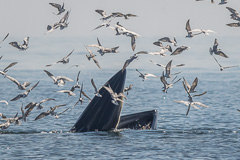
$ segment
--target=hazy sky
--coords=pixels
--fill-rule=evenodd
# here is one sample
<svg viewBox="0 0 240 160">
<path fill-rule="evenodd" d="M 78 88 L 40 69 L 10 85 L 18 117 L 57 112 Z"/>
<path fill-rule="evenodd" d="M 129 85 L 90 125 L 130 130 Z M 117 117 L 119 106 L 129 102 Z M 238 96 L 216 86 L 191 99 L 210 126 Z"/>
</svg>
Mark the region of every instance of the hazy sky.
<svg viewBox="0 0 240 160">
<path fill-rule="evenodd" d="M 84 68 L 89 68 L 98 69 L 92 62 L 87 61 L 85 54 L 86 51 L 83 45 L 92 44 L 96 43 L 97 36 L 105 47 L 111 47 L 120 46 L 118 55 L 114 55 L 96 56 L 103 69 L 112 68 L 121 68 L 125 60 L 138 51 L 142 50 L 151 51 L 156 51 L 160 49 L 152 44 L 152 43 L 160 38 L 167 36 L 171 37 L 176 36 L 178 42 L 178 46 L 186 45 L 192 48 L 178 56 L 169 56 L 163 57 L 146 55 L 139 58 L 139 60 L 131 64 L 130 68 L 143 68 L 147 66 L 155 68 L 149 61 L 149 58 L 159 63 L 166 63 L 173 58 L 175 63 L 186 63 L 186 67 L 201 67 L 212 66 L 217 70 L 218 66 L 209 54 L 208 50 L 213 44 L 215 37 L 219 42 L 219 46 L 230 58 L 228 59 L 218 58 L 223 65 L 240 64 L 240 28 L 231 28 L 225 25 L 234 21 L 230 19 L 230 12 L 225 8 L 228 6 L 240 11 L 240 0 L 229 0 L 228 4 L 224 5 L 218 5 L 220 0 L 215 0 L 215 4 L 211 4 L 209 0 L 197 2 L 194 0 L 126 0 L 117 1 L 111 0 L 97 0 L 79 1 L 75 0 L 61 1 L 56 1 L 43 0 L 39 1 L 27 0 L 0 0 L 0 16 L 1 22 L 0 39 L 10 32 L 10 36 L 1 45 L 0 51 L 3 58 L 0 64 L 0 68 L 4 68 L 8 62 L 19 61 L 18 68 L 28 68 L 45 69 L 45 65 L 58 60 L 67 55 L 73 49 L 75 49 L 68 66 L 78 63 Z M 123 36 L 115 36 L 115 32 L 108 28 L 101 28 L 92 32 L 92 29 L 99 25 L 101 16 L 94 9 L 101 9 L 105 10 L 107 14 L 113 12 L 132 13 L 139 16 L 125 21 L 123 18 L 117 18 L 112 21 L 112 25 L 119 21 L 124 27 L 142 35 L 137 40 L 137 46 L 134 52 L 130 48 L 130 38 Z M 66 10 L 71 10 L 69 21 L 69 27 L 61 31 L 57 30 L 45 36 L 47 24 L 53 24 L 63 17 L 64 14 L 57 16 L 52 13 L 58 11 L 47 3 L 51 2 L 62 4 L 64 1 Z M 192 28 L 207 29 L 217 31 L 210 36 L 200 35 L 191 39 L 185 38 L 186 34 L 185 26 L 188 19 Z M 14 41 L 22 43 L 23 38 L 30 36 L 29 48 L 25 52 L 19 51 L 8 44 L 9 42 Z M 90 49 L 97 54 L 95 48 Z M 63 65 L 56 65 L 55 69 Z"/>
</svg>

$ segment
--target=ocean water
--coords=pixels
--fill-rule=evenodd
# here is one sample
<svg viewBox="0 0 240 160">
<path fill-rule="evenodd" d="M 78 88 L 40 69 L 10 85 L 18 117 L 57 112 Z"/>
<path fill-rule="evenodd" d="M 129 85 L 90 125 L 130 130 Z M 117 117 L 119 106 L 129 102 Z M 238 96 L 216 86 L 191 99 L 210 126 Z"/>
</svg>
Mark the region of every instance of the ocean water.
<svg viewBox="0 0 240 160">
<path fill-rule="evenodd" d="M 61 104 L 67 104 L 66 107 L 59 108 L 55 111 L 60 112 L 68 107 L 72 107 L 78 99 L 78 91 L 75 96 L 69 97 L 65 94 L 55 92 L 62 89 L 70 89 L 76 82 L 67 82 L 64 87 L 57 87 L 49 77 L 41 70 L 9 70 L 8 74 L 21 81 L 28 81 L 34 84 L 38 81 L 40 81 L 39 85 L 26 98 L 13 102 L 9 101 L 22 91 L 18 90 L 16 85 L 11 82 L 6 78 L 0 77 L 1 87 L 1 99 L 8 100 L 10 105 L 0 104 L 0 112 L 9 117 L 13 117 L 17 112 L 21 115 L 21 105 L 25 106 L 30 102 L 37 102 L 46 98 L 55 98 L 57 101 L 50 101 L 43 104 L 44 106 L 43 110 L 33 110 L 27 119 L 27 122 L 22 122 L 21 125 L 11 125 L 8 129 L 0 131 L 1 159 L 101 159 L 232 159 L 239 159 L 240 137 L 240 113 L 236 109 L 240 109 L 239 102 L 240 93 L 239 90 L 240 83 L 239 68 L 234 68 L 220 72 L 217 68 L 212 70 L 182 68 L 179 77 L 184 77 L 191 84 L 195 77 L 198 77 L 199 81 L 197 88 L 197 93 L 201 93 L 207 90 L 207 94 L 200 97 L 194 97 L 194 101 L 199 101 L 209 106 L 209 108 L 191 109 L 188 116 L 186 116 L 187 107 L 181 104 L 174 103 L 174 100 L 187 100 L 187 96 L 181 82 L 175 84 L 174 87 L 169 89 L 167 94 L 162 92 L 162 84 L 159 78 L 150 78 L 143 82 L 138 76 L 138 74 L 134 69 L 127 69 L 127 77 L 125 85 L 134 84 L 133 88 L 129 93 L 127 103 L 131 104 L 131 106 L 125 104 L 122 111 L 122 115 L 155 109 L 158 110 L 157 130 L 125 130 L 106 132 L 68 133 L 69 129 L 73 126 L 89 102 L 85 99 L 83 105 L 78 105 L 70 111 L 68 111 L 56 118 L 52 116 L 48 116 L 34 122 L 34 118 L 43 111 L 47 110 L 51 107 Z M 82 70 L 80 76 L 80 82 L 83 82 L 85 92 L 91 97 L 95 96 L 90 81 L 93 77 L 98 88 L 101 86 L 113 75 L 119 70 L 117 69 L 103 70 Z M 62 70 L 46 69 L 55 75 L 64 75 L 75 80 L 78 72 L 79 68 L 74 68 Z M 153 70 L 141 69 L 143 73 L 149 72 L 161 76 L 162 68 Z"/>
</svg>

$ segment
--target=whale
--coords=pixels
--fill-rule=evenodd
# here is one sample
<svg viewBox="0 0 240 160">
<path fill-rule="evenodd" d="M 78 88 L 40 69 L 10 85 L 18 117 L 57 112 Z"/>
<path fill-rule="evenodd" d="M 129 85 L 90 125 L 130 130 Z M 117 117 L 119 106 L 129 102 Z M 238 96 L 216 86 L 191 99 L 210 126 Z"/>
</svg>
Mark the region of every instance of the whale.
<svg viewBox="0 0 240 160">
<path fill-rule="evenodd" d="M 87 106 L 71 129 L 70 128 L 70 132 L 80 132 L 103 131 L 110 131 L 118 129 L 156 129 L 157 123 L 156 124 L 157 118 L 157 110 L 146 111 L 127 115 L 121 116 L 121 111 L 123 107 L 123 102 L 119 101 L 117 104 L 112 102 L 112 97 L 106 89 L 102 87 L 99 91 L 99 93 L 103 97 L 95 96 Z M 123 92 L 124 87 L 126 78 L 126 69 L 119 71 L 110 78 L 103 86 L 110 86 L 114 92 L 118 94 Z M 120 98 L 123 99 L 123 97 Z"/>
</svg>

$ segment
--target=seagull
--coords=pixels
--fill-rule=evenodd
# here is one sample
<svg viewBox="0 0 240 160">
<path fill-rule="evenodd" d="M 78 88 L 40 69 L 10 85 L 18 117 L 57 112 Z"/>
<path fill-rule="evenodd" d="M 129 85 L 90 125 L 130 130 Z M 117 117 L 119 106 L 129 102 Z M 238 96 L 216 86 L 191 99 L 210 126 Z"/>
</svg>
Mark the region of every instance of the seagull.
<svg viewBox="0 0 240 160">
<path fill-rule="evenodd" d="M 56 92 L 63 93 L 67 93 L 69 97 L 70 96 L 75 96 L 75 92 L 74 94 L 71 90 L 61 90 Z"/>
<path fill-rule="evenodd" d="M 51 98 L 47 98 L 42 100 L 41 101 L 36 103 L 37 102 L 31 102 L 34 103 L 38 110 L 43 108 L 42 103 L 44 103 L 48 101 L 52 101 L 51 100 L 55 101 L 55 99 Z M 30 108 L 26 106 L 25 109 Z"/>
<path fill-rule="evenodd" d="M 59 86 L 64 86 L 67 80 L 68 81 L 75 81 L 67 77 L 63 76 L 59 76 L 55 77 L 53 74 L 46 70 L 44 70 L 45 74 L 46 72 L 48 76 L 53 80 L 54 84 L 58 85 Z"/>
<path fill-rule="evenodd" d="M 240 16 L 239 11 L 238 13 L 235 9 L 228 7 L 226 7 L 231 13 L 230 17 L 231 15 L 231 19 L 235 20 L 240 21 Z"/>
<path fill-rule="evenodd" d="M 115 12 L 111 14 L 114 16 L 112 17 L 124 17 L 126 20 L 130 18 L 128 17 L 136 17 L 138 16 L 130 13 L 126 14 L 124 14 L 119 12 Z"/>
<path fill-rule="evenodd" d="M 196 92 L 195 89 L 197 86 L 198 82 L 198 78 L 196 77 L 191 86 L 190 85 L 185 79 L 186 78 L 183 78 L 184 82 L 185 85 L 188 93 L 195 93 Z"/>
<path fill-rule="evenodd" d="M 219 66 L 220 67 L 220 71 L 224 71 L 223 70 L 228 68 L 239 67 L 238 65 L 232 66 L 227 66 L 223 67 L 218 61 L 215 57 L 215 56 L 212 55 L 215 60 Z"/>
<path fill-rule="evenodd" d="M 84 100 L 82 96 L 83 92 L 83 83 L 82 83 L 79 97 L 78 101 L 75 103 L 73 107 L 75 107 L 80 101 L 81 104 L 81 106 Z"/>
<path fill-rule="evenodd" d="M 29 37 L 25 37 L 27 38 L 24 38 L 23 43 L 22 45 L 18 44 L 18 42 L 10 42 L 9 44 L 16 48 L 17 48 L 22 51 L 26 50 L 28 47 L 29 41 Z"/>
<path fill-rule="evenodd" d="M 137 68 L 136 70 L 140 75 L 138 76 L 142 78 L 142 81 L 146 80 L 148 77 L 155 77 L 156 79 L 157 76 L 153 74 L 149 73 L 142 74 Z"/>
<path fill-rule="evenodd" d="M 9 33 L 6 33 L 8 34 L 4 37 L 2 41 L 0 41 L 1 44 L 9 35 Z"/>
<path fill-rule="evenodd" d="M 99 91 L 96 86 L 92 77 L 91 82 L 92 86 L 94 87 L 95 93 L 94 94 L 98 97 L 102 97 L 101 93 L 100 95 L 99 92 Z"/>
<path fill-rule="evenodd" d="M 23 98 L 27 97 L 30 92 L 37 86 L 40 81 L 39 80 L 36 84 L 27 90 L 26 90 L 21 94 L 18 95 L 14 98 L 9 101 L 15 101 L 21 98 Z"/>
<path fill-rule="evenodd" d="M 59 15 L 65 11 L 64 6 L 64 2 L 62 6 L 60 4 L 52 3 L 48 3 L 59 10 L 58 11 L 57 15 Z"/>
<path fill-rule="evenodd" d="M 97 37 L 98 44 L 94 44 L 86 46 L 88 47 L 95 47 L 100 49 L 96 52 L 99 52 L 101 55 L 102 56 L 106 53 L 118 53 L 117 48 L 118 50 L 119 46 L 111 48 L 106 48 L 102 46 L 98 38 Z"/>
<path fill-rule="evenodd" d="M 52 108 L 52 107 L 49 108 L 51 109 L 45 112 L 40 113 L 40 114 L 34 119 L 37 120 L 49 115 L 55 115 L 55 112 L 54 111 L 58 108 L 64 106 L 66 106 L 66 104 L 62 105 L 59 105 Z"/>
<path fill-rule="evenodd" d="M 225 25 L 232 27 L 240 27 L 240 21 L 236 23 L 230 23 Z"/>
<path fill-rule="evenodd" d="M 186 38 L 192 38 L 193 36 L 201 34 L 202 32 L 197 33 L 193 34 L 194 31 L 198 31 L 200 29 L 191 30 L 190 23 L 190 19 L 189 19 L 186 24 L 186 28 L 185 28 L 188 34 L 187 34 Z"/>
<path fill-rule="evenodd" d="M 99 63 L 95 57 L 95 55 L 84 45 L 90 55 L 86 55 L 87 59 L 88 57 L 89 62 L 91 58 L 98 67 L 99 68 L 101 69 L 101 67 Z"/>
<path fill-rule="evenodd" d="M 226 54 L 221 51 L 221 49 L 218 49 L 218 44 L 219 46 L 217 39 L 215 39 L 214 43 L 213 48 L 210 47 L 209 51 L 212 56 L 213 54 L 213 53 L 220 56 L 227 58 L 229 58 Z"/>
<path fill-rule="evenodd" d="M 124 88 L 123 92 L 126 92 L 128 96 L 128 91 L 130 91 L 132 89 L 133 85 L 131 83 L 129 86 Z"/>
<path fill-rule="evenodd" d="M 19 62 L 13 62 L 11 63 L 6 67 L 2 70 L 4 71 L 0 71 L 0 74 L 5 75 L 6 75 L 6 74 L 8 70 L 8 68 L 9 68 L 17 64 Z"/>
<path fill-rule="evenodd" d="M 109 22 L 104 22 L 99 25 L 95 28 L 92 30 L 95 30 L 105 26 L 105 27 L 109 27 L 110 25 L 111 20 L 107 21 Z"/>
<path fill-rule="evenodd" d="M 173 40 L 172 40 L 168 37 L 164 37 L 158 40 L 160 43 L 160 41 L 164 42 L 168 42 L 175 46 L 176 48 L 177 44 L 176 38 L 175 36 Z"/>
<path fill-rule="evenodd" d="M 163 90 L 162 91 L 166 93 L 167 93 L 168 89 L 173 87 L 173 85 L 181 80 L 181 78 L 174 82 L 174 80 L 178 77 L 176 76 L 171 82 L 173 83 L 168 83 L 164 74 L 164 72 L 163 70 L 162 77 L 161 75 L 160 79 L 164 86 L 163 85 Z"/>
<path fill-rule="evenodd" d="M 130 57 L 130 58 L 126 60 L 123 66 L 122 71 L 122 73 L 133 60 L 138 58 L 138 57 L 135 53 L 134 55 Z"/>
<path fill-rule="evenodd" d="M 156 65 L 160 67 L 161 67 L 165 68 L 165 72 L 164 77 L 169 78 L 170 78 L 171 74 L 170 75 L 171 68 L 185 66 L 185 64 L 173 65 L 174 66 L 171 65 L 172 61 L 172 60 L 167 63 L 169 64 L 165 65 L 156 63 L 151 60 L 149 61 Z M 179 73 L 174 73 L 177 74 Z"/>
<path fill-rule="evenodd" d="M 8 75 L 6 75 L 7 78 L 13 82 L 18 86 L 18 89 L 22 90 L 26 90 L 26 86 L 27 87 L 32 83 L 28 82 L 23 82 L 22 85 L 19 81 L 12 77 Z"/>
<path fill-rule="evenodd" d="M 45 66 L 47 67 L 51 66 L 55 64 L 60 63 L 64 64 L 69 63 L 69 56 L 73 53 L 74 49 L 68 54 L 68 55 L 64 57 L 60 60 L 51 64 Z"/>
<path fill-rule="evenodd" d="M 133 35 L 137 37 L 141 37 L 140 36 L 139 34 L 134 32 L 127 29 L 121 25 L 120 24 L 118 21 L 115 26 L 115 29 L 117 33 L 116 34 L 116 35 L 120 35 L 133 36 Z"/>
<path fill-rule="evenodd" d="M 107 15 L 105 11 L 103 10 L 98 9 L 94 11 L 98 13 L 102 16 L 101 20 L 104 20 L 102 21 L 107 20 L 114 17 L 113 14 Z"/>
<path fill-rule="evenodd" d="M 180 54 L 185 50 L 189 49 L 191 47 L 184 46 L 183 46 L 176 48 L 176 50 L 170 55 L 176 55 Z"/>
<path fill-rule="evenodd" d="M 118 105 L 118 102 L 116 101 L 119 101 L 123 103 L 125 102 L 120 98 L 124 97 L 122 98 L 126 98 L 124 94 L 122 93 L 118 93 L 118 94 L 112 90 L 111 86 L 109 85 L 107 86 L 103 86 L 103 88 L 104 88 L 108 91 L 111 96 L 112 100 L 111 102 L 116 105 Z"/>
<path fill-rule="evenodd" d="M 79 76 L 81 71 L 79 71 L 77 77 L 77 81 L 76 85 L 73 86 L 70 90 L 70 91 L 75 92 L 73 91 L 77 88 L 80 88 L 79 81 Z"/>
</svg>

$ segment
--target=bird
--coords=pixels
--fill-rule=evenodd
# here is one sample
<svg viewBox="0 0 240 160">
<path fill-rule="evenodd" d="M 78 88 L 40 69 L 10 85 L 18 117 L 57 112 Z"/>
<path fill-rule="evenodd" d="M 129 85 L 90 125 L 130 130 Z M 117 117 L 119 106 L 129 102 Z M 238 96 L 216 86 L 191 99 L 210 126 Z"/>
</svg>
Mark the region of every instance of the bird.
<svg viewBox="0 0 240 160">
<path fill-rule="evenodd" d="M 190 85 L 183 76 L 184 83 L 186 87 L 187 91 L 187 92 L 191 93 L 195 93 L 196 92 L 195 89 L 197 86 L 198 82 L 198 78 L 196 77 L 191 86 Z"/>
<path fill-rule="evenodd" d="M 142 74 L 137 68 L 136 70 L 140 75 L 138 76 L 142 78 L 142 81 L 146 80 L 148 77 L 155 77 L 156 79 L 157 76 L 153 74 L 149 73 Z"/>
<path fill-rule="evenodd" d="M 103 88 L 105 88 L 109 93 L 112 99 L 111 102 L 116 105 L 120 104 L 116 101 L 119 101 L 123 103 L 125 102 L 120 98 L 126 98 L 124 94 L 120 92 L 121 93 L 118 93 L 114 92 L 109 84 L 107 85 L 109 86 L 103 86 Z"/>
<path fill-rule="evenodd" d="M 62 19 L 60 19 L 59 24 L 60 30 L 62 30 L 67 27 L 68 27 L 69 22 L 67 22 L 69 17 L 70 11 L 66 11 L 68 12 L 64 15 Z"/>
<path fill-rule="evenodd" d="M 127 67 L 133 60 L 138 58 L 137 54 L 134 54 L 134 55 L 130 57 L 130 58 L 126 60 L 122 68 L 122 73 Z"/>
<path fill-rule="evenodd" d="M 4 71 L 0 71 L 0 74 L 5 75 L 5 77 L 8 70 L 8 68 L 9 68 L 17 64 L 19 62 L 13 62 L 11 63 L 6 67 L 2 70 Z"/>
<path fill-rule="evenodd" d="M 63 76 L 59 76 L 55 77 L 53 74 L 46 70 L 44 70 L 45 74 L 46 72 L 48 76 L 53 80 L 54 84 L 58 85 L 59 86 L 64 86 L 67 80 L 68 81 L 75 81 L 67 77 Z"/>
<path fill-rule="evenodd" d="M 218 49 L 218 45 L 219 45 L 217 40 L 215 37 L 213 48 L 210 47 L 209 51 L 212 56 L 213 54 L 213 53 L 217 55 L 221 56 L 225 58 L 229 58 L 226 54 L 221 51 L 221 49 Z"/>
<path fill-rule="evenodd" d="M 79 81 L 79 76 L 81 71 L 78 72 L 76 83 L 77 81 L 76 85 L 72 86 L 73 87 L 69 90 L 73 92 L 74 92 L 76 88 L 80 88 Z"/>
<path fill-rule="evenodd" d="M 185 28 L 187 32 L 187 34 L 186 38 L 192 38 L 194 36 L 201 34 L 202 32 L 195 33 L 195 34 L 192 32 L 197 31 L 198 31 L 198 29 L 192 30 L 190 26 L 190 18 L 186 23 L 186 27 Z"/>
<path fill-rule="evenodd" d="M 61 90 L 56 92 L 63 93 L 67 93 L 69 97 L 70 96 L 75 96 L 75 93 L 70 90 Z"/>
<path fill-rule="evenodd" d="M 221 0 L 219 4 L 220 5 L 228 3 L 227 2 L 227 0 Z"/>
<path fill-rule="evenodd" d="M 58 63 L 66 64 L 69 63 L 69 56 L 73 53 L 74 49 L 68 54 L 68 55 L 64 57 L 60 60 L 51 64 L 45 66 L 48 67 Z"/>
<path fill-rule="evenodd" d="M 170 82 L 172 83 L 168 83 L 164 74 L 164 72 L 163 70 L 162 77 L 161 75 L 160 79 L 164 86 L 163 85 L 163 90 L 162 91 L 166 93 L 167 93 L 168 89 L 173 87 L 173 85 L 181 80 L 181 78 L 174 82 L 174 81 L 177 77 L 177 76 Z"/>
<path fill-rule="evenodd" d="M 83 92 L 83 83 L 82 83 L 80 91 L 79 90 L 80 94 L 78 100 L 74 105 L 73 107 L 75 107 L 80 101 L 81 104 L 81 106 L 84 100 L 82 96 Z"/>
<path fill-rule="evenodd" d="M 24 91 L 23 93 L 19 94 L 14 98 L 9 101 L 15 101 L 21 98 L 26 98 L 31 91 L 38 85 L 40 81 L 37 82 L 37 83 L 30 88 Z"/>
<path fill-rule="evenodd" d="M 176 48 L 174 52 L 172 52 L 171 57 L 172 55 L 176 55 L 180 54 L 185 50 L 189 49 L 190 47 L 185 46 L 181 46 L 181 47 Z"/>
<path fill-rule="evenodd" d="M 102 16 L 101 20 L 105 21 L 111 18 L 114 18 L 113 14 L 109 14 L 108 16 L 104 10 L 97 9 L 94 11 L 98 13 Z"/>
<path fill-rule="evenodd" d="M 27 38 L 24 38 L 23 43 L 22 45 L 18 44 L 18 42 L 10 42 L 9 44 L 16 48 L 17 48 L 21 51 L 23 51 L 27 49 L 28 47 L 29 41 L 29 37 L 25 37 Z"/>
<path fill-rule="evenodd" d="M 47 98 L 45 99 L 44 99 L 39 102 L 30 102 L 34 104 L 35 104 L 35 105 L 38 110 L 43 109 L 42 103 L 48 102 L 49 101 L 53 101 L 51 100 L 55 101 L 55 99 L 51 98 Z M 26 106 L 25 109 L 29 108 L 31 106 Z"/>
<path fill-rule="evenodd" d="M 106 22 L 104 22 L 102 23 L 92 30 L 92 31 L 95 30 L 99 29 L 100 28 L 106 26 L 104 27 L 109 27 L 110 25 L 111 20 L 110 20 Z"/>
<path fill-rule="evenodd" d="M 65 11 L 64 6 L 64 2 L 62 6 L 60 4 L 52 3 L 48 3 L 59 10 L 58 11 L 57 15 L 59 15 Z"/>
<path fill-rule="evenodd" d="M 54 112 L 57 108 L 62 107 L 67 105 L 65 104 L 63 105 L 59 105 L 54 107 L 50 107 L 50 110 L 49 110 L 45 112 L 40 113 L 35 119 L 35 121 L 45 117 L 49 115 L 55 115 L 55 112 Z"/>
<path fill-rule="evenodd" d="M 123 91 L 124 92 L 126 92 L 128 96 L 128 93 L 132 88 L 133 86 L 131 83 L 129 86 L 124 88 Z"/>
<path fill-rule="evenodd" d="M 230 17 L 231 15 L 231 19 L 235 20 L 240 21 L 240 16 L 239 11 L 238 13 L 235 9 L 228 7 L 226 7 L 231 13 Z"/>
<path fill-rule="evenodd" d="M 240 27 L 240 21 L 236 23 L 230 23 L 225 25 L 232 27 Z"/>
<path fill-rule="evenodd" d="M 172 63 L 172 60 L 167 63 L 167 65 L 160 64 L 156 63 L 151 60 L 149 61 L 156 65 L 160 67 L 162 67 L 166 70 L 165 71 L 164 77 L 168 78 L 172 77 L 170 76 L 174 74 L 170 74 L 171 72 L 171 68 L 185 66 L 185 64 L 174 65 L 170 64 Z M 177 74 L 179 73 L 176 73 L 173 75 Z"/>
<path fill-rule="evenodd" d="M 20 83 L 19 81 L 12 77 L 8 75 L 5 75 L 8 79 L 15 83 L 18 87 L 18 89 L 22 90 L 26 90 L 26 86 L 27 88 L 31 83 L 30 82 L 26 82 Z"/>
<path fill-rule="evenodd" d="M 118 53 L 117 48 L 118 50 L 119 46 L 111 48 L 106 48 L 102 46 L 98 38 L 97 39 L 98 44 L 87 45 L 87 47 L 95 47 L 99 49 L 97 52 L 99 52 L 102 57 L 105 53 Z"/>
<path fill-rule="evenodd" d="M 215 60 L 219 66 L 220 67 L 220 71 L 224 71 L 222 70 L 235 67 L 240 67 L 238 65 L 232 66 L 222 66 L 215 57 L 215 56 L 212 55 Z"/>
<path fill-rule="evenodd" d="M 102 96 L 99 92 L 99 88 L 98 90 L 94 82 L 93 77 L 91 80 L 92 87 L 93 85 L 95 92 L 94 94 L 98 97 L 102 97 Z"/>
<path fill-rule="evenodd" d="M 101 67 L 99 63 L 95 57 L 95 56 L 91 51 L 90 49 L 89 49 L 84 45 L 90 55 L 86 55 L 87 59 L 88 57 L 89 62 L 91 58 L 97 66 L 97 67 L 101 69 Z"/>
<path fill-rule="evenodd" d="M 175 46 L 176 48 L 177 44 L 176 37 L 172 38 L 174 39 L 172 40 L 168 37 L 164 37 L 162 38 L 161 38 L 157 41 L 161 42 L 159 41 L 164 42 L 168 42 Z"/>
<path fill-rule="evenodd" d="M 4 104 L 8 105 L 8 102 L 5 100 L 0 100 L 0 103 L 6 103 Z"/>
<path fill-rule="evenodd" d="M 129 13 L 128 14 L 124 14 L 119 12 L 114 12 L 112 13 L 113 17 L 125 17 L 123 18 L 127 20 L 128 19 L 130 18 L 128 17 L 137 17 L 137 15 Z"/>
</svg>

